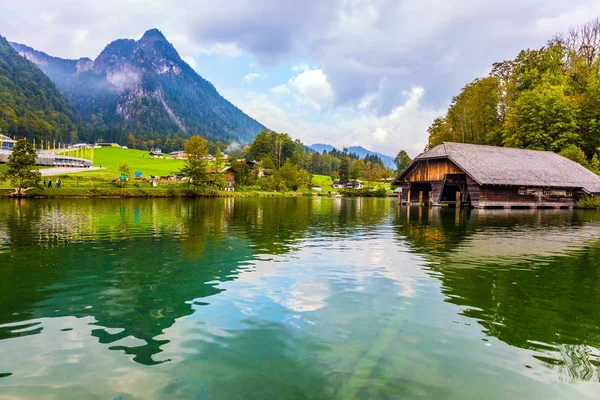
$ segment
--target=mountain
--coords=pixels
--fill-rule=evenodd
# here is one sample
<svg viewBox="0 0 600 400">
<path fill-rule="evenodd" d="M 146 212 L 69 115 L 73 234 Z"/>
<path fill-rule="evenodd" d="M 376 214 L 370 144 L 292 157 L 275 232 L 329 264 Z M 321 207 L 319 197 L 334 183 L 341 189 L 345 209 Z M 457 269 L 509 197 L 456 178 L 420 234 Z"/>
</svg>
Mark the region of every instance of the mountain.
<svg viewBox="0 0 600 400">
<path fill-rule="evenodd" d="M 357 155 L 361 158 L 363 158 L 368 155 L 375 155 L 379 157 L 383 162 L 385 166 L 391 168 L 395 168 L 394 157 L 366 149 L 361 146 L 354 146 L 346 148 L 348 153 L 353 153 Z M 307 146 L 314 151 L 321 153 L 325 151 L 329 152 L 335 149 L 339 151 L 339 149 L 337 149 L 333 146 L 328 144 L 317 143 Z"/>
<path fill-rule="evenodd" d="M 66 100 L 51 80 L 35 65 L 18 54 L 4 37 L 0 36 L 0 133 L 11 137 L 15 136 L 19 137 L 36 138 L 39 144 L 41 139 L 63 141 L 77 141 L 77 127 L 75 113 Z"/>
<path fill-rule="evenodd" d="M 366 149 L 360 146 L 352 146 L 348 148 L 348 153 L 354 153 L 358 155 L 362 158 L 368 155 L 376 155 L 380 157 L 386 167 L 395 168 L 394 157 Z"/>
<path fill-rule="evenodd" d="M 309 146 L 310 149 L 317 152 L 321 153 L 324 151 L 329 152 L 335 149 L 337 150 L 334 146 L 327 144 L 317 143 Z"/>
<path fill-rule="evenodd" d="M 57 58 L 18 43 L 10 43 L 19 53 L 39 66 L 66 96 L 69 101 L 91 127 L 92 135 L 107 140 L 125 142 L 128 134 L 133 133 L 136 138 L 164 138 L 175 135 L 187 137 L 197 133 L 211 140 L 235 140 L 241 142 L 249 142 L 265 127 L 244 113 L 220 95 L 212 84 L 203 78 L 181 59 L 177 51 L 158 29 L 153 29 L 146 32 L 140 40 L 120 39 L 112 42 L 93 60 L 86 58 L 75 60 Z"/>
</svg>

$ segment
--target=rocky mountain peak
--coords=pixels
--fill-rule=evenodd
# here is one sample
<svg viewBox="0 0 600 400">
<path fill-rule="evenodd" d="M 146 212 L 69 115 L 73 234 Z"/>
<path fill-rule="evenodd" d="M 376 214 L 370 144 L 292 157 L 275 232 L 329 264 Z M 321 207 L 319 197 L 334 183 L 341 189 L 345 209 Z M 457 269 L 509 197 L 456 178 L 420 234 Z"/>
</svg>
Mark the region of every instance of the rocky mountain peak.
<svg viewBox="0 0 600 400">
<path fill-rule="evenodd" d="M 140 38 L 140 42 L 153 42 L 159 40 L 163 41 L 167 41 L 167 40 L 160 30 L 159 31 L 156 27 L 145 32 L 141 39 Z"/>
</svg>

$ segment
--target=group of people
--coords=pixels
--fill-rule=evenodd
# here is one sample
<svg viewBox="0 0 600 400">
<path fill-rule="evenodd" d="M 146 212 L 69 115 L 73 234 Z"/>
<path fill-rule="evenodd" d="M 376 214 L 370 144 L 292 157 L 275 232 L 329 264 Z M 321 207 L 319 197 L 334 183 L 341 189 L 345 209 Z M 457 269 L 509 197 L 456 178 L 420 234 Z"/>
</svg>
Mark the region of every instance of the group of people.
<svg viewBox="0 0 600 400">
<path fill-rule="evenodd" d="M 57 188 L 61 188 L 61 180 L 59 179 L 58 178 L 55 182 L 55 187 Z M 51 188 L 53 187 L 51 178 L 47 182 L 47 184 L 45 185 L 47 188 Z"/>
</svg>

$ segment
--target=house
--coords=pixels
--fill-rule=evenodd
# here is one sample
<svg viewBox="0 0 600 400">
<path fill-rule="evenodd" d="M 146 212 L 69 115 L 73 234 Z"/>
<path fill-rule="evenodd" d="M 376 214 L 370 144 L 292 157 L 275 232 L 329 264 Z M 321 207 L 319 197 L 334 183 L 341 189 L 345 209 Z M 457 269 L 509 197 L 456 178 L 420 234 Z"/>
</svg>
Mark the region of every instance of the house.
<svg viewBox="0 0 600 400">
<path fill-rule="evenodd" d="M 339 180 L 334 180 L 333 183 L 333 188 L 338 189 L 363 189 L 364 186 L 362 181 L 358 180 L 349 180 L 345 181 Z"/>
<path fill-rule="evenodd" d="M 467 144 L 445 142 L 420 155 L 395 179 L 394 184 L 403 187 L 398 202 L 436 205 L 469 206 L 477 208 L 507 208 L 518 207 L 537 208 L 541 207 L 550 208 L 573 207 L 583 195 L 600 195 L 600 177 L 579 164 L 552 152 Z"/>
<path fill-rule="evenodd" d="M 170 152 L 169 155 L 171 159 L 180 159 L 184 160 L 188 158 L 187 157 L 184 151 L 172 151 L 174 152 Z"/>
<path fill-rule="evenodd" d="M 349 189 L 363 189 L 364 187 L 363 182 L 359 180 L 348 180 L 350 181 L 346 182 L 346 188 Z"/>
<path fill-rule="evenodd" d="M 258 162 L 254 160 L 243 159 L 239 159 L 236 161 L 245 161 L 250 171 L 255 171 L 256 169 L 256 175 L 259 179 L 260 178 L 265 176 L 265 170 L 261 167 L 260 166 Z"/>
<path fill-rule="evenodd" d="M 11 150 L 13 147 L 16 141 L 7 136 L 0 134 L 0 149 L 3 150 Z"/>
<path fill-rule="evenodd" d="M 150 152 L 149 154 L 150 158 L 163 158 L 163 154 L 161 149 L 159 148 L 155 148 L 153 147 Z"/>
<path fill-rule="evenodd" d="M 230 166 L 225 166 L 220 172 L 224 174 L 224 178 L 225 184 L 223 190 L 228 191 L 234 191 L 235 185 L 235 175 L 236 173 L 234 169 Z"/>
<path fill-rule="evenodd" d="M 345 187 L 345 183 L 343 181 L 339 180 L 333 180 L 333 188 L 336 189 L 344 189 Z"/>
<path fill-rule="evenodd" d="M 97 142 L 99 143 L 95 143 L 94 147 L 96 148 L 107 147 L 112 147 L 121 148 L 121 146 L 117 143 Z"/>
</svg>

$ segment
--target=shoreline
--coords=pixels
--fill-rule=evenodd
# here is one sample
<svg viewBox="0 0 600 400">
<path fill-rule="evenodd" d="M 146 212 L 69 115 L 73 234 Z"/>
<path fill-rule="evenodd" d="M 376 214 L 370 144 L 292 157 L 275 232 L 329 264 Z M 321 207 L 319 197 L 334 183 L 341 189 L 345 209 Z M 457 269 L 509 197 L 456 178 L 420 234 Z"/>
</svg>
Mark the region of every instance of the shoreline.
<svg viewBox="0 0 600 400">
<path fill-rule="evenodd" d="M 133 189 L 90 188 L 78 189 L 69 188 L 53 189 L 35 189 L 29 190 L 20 196 L 14 195 L 14 189 L 0 188 L 0 199 L 16 199 L 20 198 L 29 199 L 58 199 L 81 198 L 104 198 L 108 199 L 123 198 L 205 198 L 248 197 L 318 197 L 335 198 L 336 194 L 318 193 L 286 192 L 247 192 L 243 191 L 231 192 L 214 190 L 174 189 L 176 188 L 158 189 L 141 189 L 137 188 Z"/>
<path fill-rule="evenodd" d="M 376 193 L 367 191 L 343 193 L 337 192 L 296 192 L 290 191 L 286 192 L 264 191 L 224 191 L 209 189 L 202 189 L 182 188 L 165 186 L 154 188 L 126 187 L 122 188 L 114 187 L 69 187 L 46 189 L 48 188 L 30 188 L 19 196 L 15 195 L 15 188 L 0 188 L 0 198 L 52 199 L 85 198 L 195 198 L 240 197 L 321 197 L 325 198 L 348 197 L 388 197 L 380 192 Z"/>
</svg>

